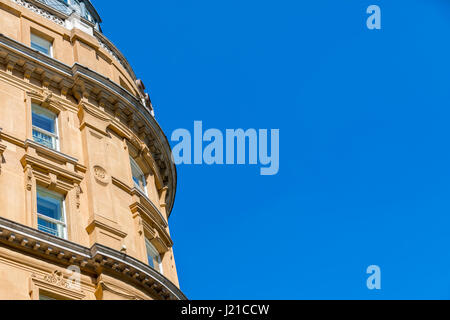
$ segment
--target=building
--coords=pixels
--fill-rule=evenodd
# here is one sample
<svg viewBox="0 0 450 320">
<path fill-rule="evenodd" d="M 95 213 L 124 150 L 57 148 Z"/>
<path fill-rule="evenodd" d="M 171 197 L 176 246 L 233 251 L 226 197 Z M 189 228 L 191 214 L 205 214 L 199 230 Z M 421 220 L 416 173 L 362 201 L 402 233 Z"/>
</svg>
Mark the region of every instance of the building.
<svg viewBox="0 0 450 320">
<path fill-rule="evenodd" d="M 171 159 L 171 150 L 167 139 L 154 117 L 153 107 L 142 81 L 137 79 L 125 57 L 101 32 L 99 15 L 89 0 L 0 0 L 0 289 L 0 300 L 30 300 L 67 299 L 88 300 L 186 300 L 179 287 L 168 223 L 176 192 L 176 169 Z"/>
</svg>

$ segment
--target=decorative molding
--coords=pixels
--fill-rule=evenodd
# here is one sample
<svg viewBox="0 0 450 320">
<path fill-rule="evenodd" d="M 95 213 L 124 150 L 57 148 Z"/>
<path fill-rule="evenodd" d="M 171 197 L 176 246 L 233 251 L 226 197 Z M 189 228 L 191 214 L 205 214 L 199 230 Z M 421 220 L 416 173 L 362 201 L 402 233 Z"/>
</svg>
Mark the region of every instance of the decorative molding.
<svg viewBox="0 0 450 320">
<path fill-rule="evenodd" d="M 15 61 L 26 60 L 26 65 L 29 70 L 40 70 L 38 77 L 52 79 L 51 86 L 62 89 L 68 90 L 73 93 L 79 93 L 79 99 L 89 97 L 89 101 L 102 100 L 106 108 L 117 114 L 115 120 L 123 121 L 130 131 L 136 132 L 145 139 L 148 149 L 155 160 L 162 182 L 158 189 L 167 186 L 169 189 L 167 193 L 167 213 L 169 217 L 173 207 L 176 191 L 176 167 L 172 161 L 170 145 L 168 140 L 158 123 L 151 113 L 149 109 L 145 107 L 139 99 L 109 79 L 77 63 L 70 67 L 52 58 L 39 53 L 19 42 L 0 34 L 0 63 L 8 64 L 13 61 L 13 67 L 25 72 L 23 66 L 19 66 Z M 131 114 L 136 120 L 131 123 L 135 126 L 130 128 L 130 123 L 126 123 L 126 119 Z M 108 115 L 99 109 L 105 116 Z M 139 133 L 141 129 L 145 130 Z"/>
<path fill-rule="evenodd" d="M 83 192 L 80 186 L 81 185 L 75 184 L 76 196 L 75 194 L 76 202 L 76 206 L 77 210 L 79 210 L 81 205 L 81 195 Z"/>
<path fill-rule="evenodd" d="M 162 228 L 167 228 L 168 226 L 167 220 L 166 220 L 161 212 L 151 200 L 140 190 L 134 187 L 129 186 L 128 184 L 115 177 L 112 177 L 112 184 L 119 188 L 134 198 L 133 204 L 130 206 L 137 207 L 141 207 L 143 211 L 147 214 L 152 216 L 160 224 Z"/>
<path fill-rule="evenodd" d="M 97 39 L 101 47 L 105 49 L 114 59 L 119 62 L 130 75 L 133 80 L 136 82 L 137 78 L 135 74 L 128 61 L 127 60 L 117 48 L 112 44 L 110 40 L 105 37 L 102 33 L 96 30 L 94 30 L 94 35 Z"/>
<path fill-rule="evenodd" d="M 55 286 L 61 287 L 62 288 L 72 290 L 76 290 L 74 289 L 81 291 L 80 284 L 76 283 L 75 279 L 71 280 L 69 280 L 65 278 L 63 273 L 59 271 L 55 270 L 54 272 L 50 274 L 46 274 L 43 279 L 49 283 Z"/>
<path fill-rule="evenodd" d="M 104 292 L 109 292 L 116 296 L 119 296 L 127 300 L 135 300 L 140 301 L 145 300 L 134 294 L 126 292 L 117 288 L 115 288 L 111 285 L 107 284 L 102 278 L 102 276 L 101 276 L 98 282 L 97 288 L 95 292 L 95 294 L 98 300 L 103 300 L 104 298 Z"/>
<path fill-rule="evenodd" d="M 100 46 L 101 47 L 111 55 L 123 68 L 129 72 L 129 71 L 125 64 L 111 48 L 104 42 L 99 38 L 101 37 L 96 36 Z"/>
<path fill-rule="evenodd" d="M 112 179 L 112 184 L 121 189 L 130 195 L 132 195 L 133 189 L 133 188 L 128 185 L 128 184 L 113 176 Z"/>
<path fill-rule="evenodd" d="M 55 271 L 51 274 L 49 274 L 44 276 L 44 280 L 51 284 L 59 286 L 68 289 L 69 287 L 70 289 L 73 284 L 72 285 L 69 281 L 65 280 L 63 274 L 62 276 L 62 272 Z"/>
<path fill-rule="evenodd" d="M 96 165 L 93 167 L 93 171 L 95 179 L 100 183 L 104 185 L 108 185 L 110 183 L 111 179 L 107 172 L 103 167 Z"/>
<path fill-rule="evenodd" d="M 78 163 L 78 159 L 67 155 L 55 150 L 46 147 L 34 141 L 30 140 L 25 140 L 24 147 L 28 153 L 31 149 L 37 154 L 46 158 L 49 158 L 57 162 L 65 165 L 69 164 L 73 165 L 77 172 L 85 173 L 87 168 Z"/>
<path fill-rule="evenodd" d="M 97 228 L 98 228 L 116 236 L 120 238 L 120 239 L 124 239 L 127 237 L 127 233 L 120 230 L 120 226 L 118 225 L 115 227 L 103 222 L 98 219 L 93 219 L 89 224 L 87 228 L 86 227 L 86 231 L 90 234 Z"/>
<path fill-rule="evenodd" d="M 92 107 L 91 107 L 84 103 L 80 103 L 78 107 L 78 116 L 80 123 L 80 131 L 87 127 L 94 131 L 98 132 L 104 136 L 108 136 L 107 128 L 111 125 L 111 119 L 109 118 L 101 112 Z"/>
<path fill-rule="evenodd" d="M 61 167 L 43 159 L 27 154 L 22 157 L 21 161 L 26 177 L 26 186 L 29 191 L 31 190 L 33 178 L 40 182 L 42 185 L 51 187 L 52 189 L 56 189 L 68 192 L 75 188 L 75 186 L 80 184 L 85 177 L 77 173 Z"/>
<path fill-rule="evenodd" d="M 86 27 L 83 28 L 84 31 L 96 38 L 100 46 L 118 62 L 129 74 L 134 81 L 137 79 L 135 74 L 129 63 L 119 50 L 102 34 L 93 27 L 91 23 L 81 18 L 75 13 L 79 22 L 75 24 L 72 20 L 74 19 L 73 14 L 69 16 L 60 12 L 59 16 L 50 12 L 55 10 L 51 8 L 46 9 L 39 7 L 48 7 L 44 4 L 39 3 L 39 6 L 31 2 L 23 0 L 11 0 L 12 2 L 25 8 L 69 30 L 73 30 L 74 26 L 79 27 L 84 26 L 88 22 L 88 27 L 92 28 L 93 32 L 88 32 Z"/>
<path fill-rule="evenodd" d="M 38 91 L 34 90 L 26 92 L 27 96 L 31 99 L 33 103 L 37 103 L 37 104 L 50 109 L 58 114 L 66 109 L 55 97 L 53 93 L 47 89 L 45 89 Z"/>
<path fill-rule="evenodd" d="M 145 207 L 146 211 L 150 213 L 150 214 L 163 228 L 167 228 L 168 224 L 166 220 L 159 209 L 156 206 L 142 191 L 136 188 L 133 188 L 131 194 L 139 203 L 141 206 Z"/>
<path fill-rule="evenodd" d="M 30 279 L 30 295 L 33 300 L 39 300 L 39 296 L 42 291 L 47 294 L 53 294 L 60 298 L 68 300 L 83 300 L 86 296 L 79 286 L 75 284 L 71 281 L 65 278 L 62 272 L 58 271 L 54 271 L 53 273 L 42 276 L 38 276 L 35 274 L 32 275 Z"/>
<path fill-rule="evenodd" d="M 25 167 L 25 187 L 27 191 L 31 191 L 33 186 L 33 170 L 30 164 Z"/>
<path fill-rule="evenodd" d="M 4 132 L 5 131 L 0 131 L 0 139 L 2 139 L 16 146 L 23 148 L 25 147 L 25 141 L 24 141 L 13 136 L 9 134 Z"/>
<path fill-rule="evenodd" d="M 138 285 L 153 296 L 157 296 L 164 299 L 179 300 L 187 300 L 186 296 L 182 293 L 180 289 L 169 280 L 151 267 L 123 253 L 96 243 L 91 249 L 87 248 L 63 239 L 57 238 L 35 229 L 30 228 L 4 218 L 0 218 L 0 245 L 10 247 L 47 260 L 56 261 L 60 264 L 67 266 L 74 265 L 79 266 L 81 270 L 99 276 L 106 270 L 120 279 L 127 277 L 129 281 Z"/>
<path fill-rule="evenodd" d="M 65 26 L 65 20 L 51 13 L 50 12 L 35 5 L 30 2 L 23 0 L 10 0 L 13 2 L 41 16 L 59 25 L 64 26 Z"/>
<path fill-rule="evenodd" d="M 167 194 L 169 190 L 170 189 L 166 186 L 159 190 L 159 192 L 160 206 L 164 208 L 167 207 L 166 198 L 167 198 Z"/>
<path fill-rule="evenodd" d="M 154 218 L 154 216 L 143 206 L 139 203 L 133 203 L 130 207 L 131 212 L 136 222 L 138 233 L 142 236 L 144 236 L 150 240 L 155 246 L 161 254 L 168 252 L 173 245 L 173 242 L 170 236 L 166 231 Z"/>
<path fill-rule="evenodd" d="M 151 153 L 151 151 L 148 146 L 144 143 L 140 141 L 140 139 L 133 134 L 131 137 L 126 139 L 127 146 L 130 154 L 138 164 L 141 164 L 149 168 L 147 171 L 143 170 L 146 175 L 150 169 L 154 173 L 156 186 L 158 190 L 164 188 L 164 179 L 162 178 L 160 173 L 161 171 L 157 163 Z"/>
</svg>

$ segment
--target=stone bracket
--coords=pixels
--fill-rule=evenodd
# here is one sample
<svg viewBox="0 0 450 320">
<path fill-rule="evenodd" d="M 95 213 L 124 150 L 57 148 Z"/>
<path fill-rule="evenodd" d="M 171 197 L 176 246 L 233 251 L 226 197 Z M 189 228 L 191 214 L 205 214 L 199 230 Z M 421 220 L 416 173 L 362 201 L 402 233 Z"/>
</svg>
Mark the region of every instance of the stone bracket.
<svg viewBox="0 0 450 320">
<path fill-rule="evenodd" d="M 4 161 L 3 154 L 7 147 L 5 145 L 1 144 L 0 145 L 0 175 L 2 172 L 2 165 Z"/>
</svg>

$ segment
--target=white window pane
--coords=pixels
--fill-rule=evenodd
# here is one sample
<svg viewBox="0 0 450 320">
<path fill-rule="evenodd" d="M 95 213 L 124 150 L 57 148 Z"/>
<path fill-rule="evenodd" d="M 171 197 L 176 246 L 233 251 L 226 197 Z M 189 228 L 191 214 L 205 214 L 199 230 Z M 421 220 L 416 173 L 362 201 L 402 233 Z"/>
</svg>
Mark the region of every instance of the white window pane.
<svg viewBox="0 0 450 320">
<path fill-rule="evenodd" d="M 36 105 L 33 105 L 32 110 L 32 125 L 36 127 L 40 128 L 50 133 L 56 134 L 56 120 L 57 116 L 53 113 L 50 111 Z"/>
<path fill-rule="evenodd" d="M 33 140 L 38 143 L 47 147 L 51 149 L 56 149 L 56 140 L 52 137 L 36 130 L 33 130 Z"/>
<path fill-rule="evenodd" d="M 135 160 L 130 157 L 131 166 L 132 172 L 132 176 L 134 184 L 134 186 L 138 189 L 142 191 L 147 195 L 146 185 L 146 181 L 145 176 L 141 169 L 139 167 Z"/>
<path fill-rule="evenodd" d="M 38 187 L 37 194 L 37 205 L 38 213 L 45 216 L 58 221 L 64 222 L 62 208 L 62 196 L 52 194 L 39 188 Z"/>
<path fill-rule="evenodd" d="M 147 257 L 148 263 L 150 267 L 155 268 L 153 257 L 149 255 L 147 255 Z"/>
<path fill-rule="evenodd" d="M 52 45 L 51 42 L 36 35 L 32 33 L 31 36 L 31 47 L 36 50 L 37 50 L 42 53 L 47 55 L 51 55 L 51 49 Z"/>
<path fill-rule="evenodd" d="M 147 259 L 150 267 L 151 267 L 162 274 L 163 273 L 161 259 L 159 252 L 156 249 L 147 238 L 146 241 Z"/>
<path fill-rule="evenodd" d="M 139 177 L 138 177 L 134 175 L 133 174 L 133 179 L 134 185 L 135 187 L 141 189 L 141 186 L 140 182 L 141 184 Z"/>
<path fill-rule="evenodd" d="M 66 238 L 66 230 L 64 210 L 64 196 L 50 192 L 42 188 L 38 187 L 37 190 L 37 202 L 38 224 L 38 229 L 49 234 L 62 238 Z"/>
<path fill-rule="evenodd" d="M 38 218 L 38 230 L 39 230 L 57 237 L 63 238 L 64 236 L 64 227 L 60 225 L 53 223 L 47 221 L 41 218 Z"/>
<path fill-rule="evenodd" d="M 32 105 L 32 116 L 33 136 L 33 140 L 38 143 L 43 145 L 49 148 L 57 150 L 58 148 L 57 118 L 57 115 L 50 111 L 37 105 Z"/>
</svg>

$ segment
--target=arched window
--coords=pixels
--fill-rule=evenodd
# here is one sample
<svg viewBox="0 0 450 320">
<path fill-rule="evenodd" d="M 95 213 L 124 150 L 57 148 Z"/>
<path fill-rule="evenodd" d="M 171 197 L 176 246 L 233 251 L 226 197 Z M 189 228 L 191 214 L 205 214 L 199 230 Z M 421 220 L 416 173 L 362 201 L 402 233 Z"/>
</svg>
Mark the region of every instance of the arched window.
<svg viewBox="0 0 450 320">
<path fill-rule="evenodd" d="M 154 247 L 148 239 L 146 239 L 146 247 L 148 264 L 154 269 L 162 274 L 163 274 L 162 264 L 160 255 L 156 248 Z"/>
<path fill-rule="evenodd" d="M 132 172 L 132 176 L 135 188 L 139 189 L 141 191 L 146 195 L 148 196 L 147 191 L 146 178 L 139 166 L 134 159 L 130 157 L 130 160 Z"/>
</svg>

